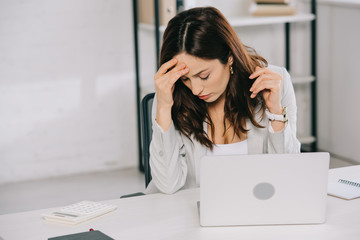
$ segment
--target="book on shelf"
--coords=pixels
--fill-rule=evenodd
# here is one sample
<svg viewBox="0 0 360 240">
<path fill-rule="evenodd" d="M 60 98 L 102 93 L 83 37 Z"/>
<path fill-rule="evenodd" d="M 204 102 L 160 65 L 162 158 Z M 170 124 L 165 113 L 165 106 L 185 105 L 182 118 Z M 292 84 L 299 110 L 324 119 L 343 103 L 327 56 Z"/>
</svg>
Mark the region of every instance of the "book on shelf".
<svg viewBox="0 0 360 240">
<path fill-rule="evenodd" d="M 197 0 L 159 0 L 159 24 L 166 26 L 170 19 L 174 17 L 177 13 L 197 6 Z M 139 0 L 139 13 L 140 17 L 139 19 L 141 23 L 154 24 L 155 20 L 154 7 L 154 0 Z"/>
<path fill-rule="evenodd" d="M 260 4 L 267 4 L 265 3 L 270 4 L 289 4 L 290 2 L 290 0 L 254 0 L 255 3 Z"/>
<path fill-rule="evenodd" d="M 177 0 L 159 0 L 159 24 L 162 25 L 167 25 L 168 21 L 176 15 L 177 11 Z M 148 0 L 139 0 L 139 19 L 141 23 L 154 24 L 155 20 L 155 14 L 154 1 Z"/>
<path fill-rule="evenodd" d="M 296 10 L 294 6 L 288 4 L 280 3 L 253 3 L 250 8 L 250 11 L 251 15 L 256 16 L 285 16 L 294 15 L 296 14 Z"/>
</svg>

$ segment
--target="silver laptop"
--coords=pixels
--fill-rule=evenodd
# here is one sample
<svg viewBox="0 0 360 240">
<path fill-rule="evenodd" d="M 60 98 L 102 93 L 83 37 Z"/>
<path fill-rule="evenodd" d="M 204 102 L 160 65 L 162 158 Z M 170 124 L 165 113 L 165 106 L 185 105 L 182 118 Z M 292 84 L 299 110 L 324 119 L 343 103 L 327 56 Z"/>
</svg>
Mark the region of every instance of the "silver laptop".
<svg viewBox="0 0 360 240">
<path fill-rule="evenodd" d="M 327 186 L 329 163 L 329 153 L 301 153 L 297 154 L 272 154 L 225 156 L 206 156 L 201 159 L 200 174 L 200 225 L 205 226 L 257 225 L 284 224 L 313 224 L 325 222 L 326 212 Z"/>
</svg>

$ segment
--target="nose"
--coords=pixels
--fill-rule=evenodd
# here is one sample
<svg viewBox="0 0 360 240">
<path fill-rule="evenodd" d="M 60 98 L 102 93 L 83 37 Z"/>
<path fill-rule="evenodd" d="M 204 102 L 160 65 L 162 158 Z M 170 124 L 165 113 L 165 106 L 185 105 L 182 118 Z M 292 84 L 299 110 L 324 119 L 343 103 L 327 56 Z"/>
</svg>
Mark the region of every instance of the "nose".
<svg viewBox="0 0 360 240">
<path fill-rule="evenodd" d="M 196 79 L 196 80 L 191 81 L 191 90 L 194 95 L 198 95 L 203 91 L 203 87 L 201 83 L 201 82 Z"/>
</svg>

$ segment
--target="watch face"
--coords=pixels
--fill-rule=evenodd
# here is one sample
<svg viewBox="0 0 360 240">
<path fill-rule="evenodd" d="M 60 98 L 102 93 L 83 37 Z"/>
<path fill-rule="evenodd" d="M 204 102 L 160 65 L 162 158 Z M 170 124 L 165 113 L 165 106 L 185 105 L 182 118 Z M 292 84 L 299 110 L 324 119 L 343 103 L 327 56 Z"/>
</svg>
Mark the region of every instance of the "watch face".
<svg viewBox="0 0 360 240">
<path fill-rule="evenodd" d="M 287 107 L 283 107 L 283 120 L 284 122 L 288 121 L 287 116 Z"/>
</svg>

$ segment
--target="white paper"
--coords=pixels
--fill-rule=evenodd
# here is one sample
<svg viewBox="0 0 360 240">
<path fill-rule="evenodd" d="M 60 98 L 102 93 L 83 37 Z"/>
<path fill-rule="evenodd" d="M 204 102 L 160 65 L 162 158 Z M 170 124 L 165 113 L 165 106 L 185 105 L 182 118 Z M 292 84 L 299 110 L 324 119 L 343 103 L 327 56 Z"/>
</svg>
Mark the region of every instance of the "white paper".
<svg viewBox="0 0 360 240">
<path fill-rule="evenodd" d="M 342 183 L 336 182 L 329 182 L 328 185 L 328 194 L 334 196 L 349 200 L 352 199 L 360 197 L 360 187 L 358 187 Z"/>
</svg>

